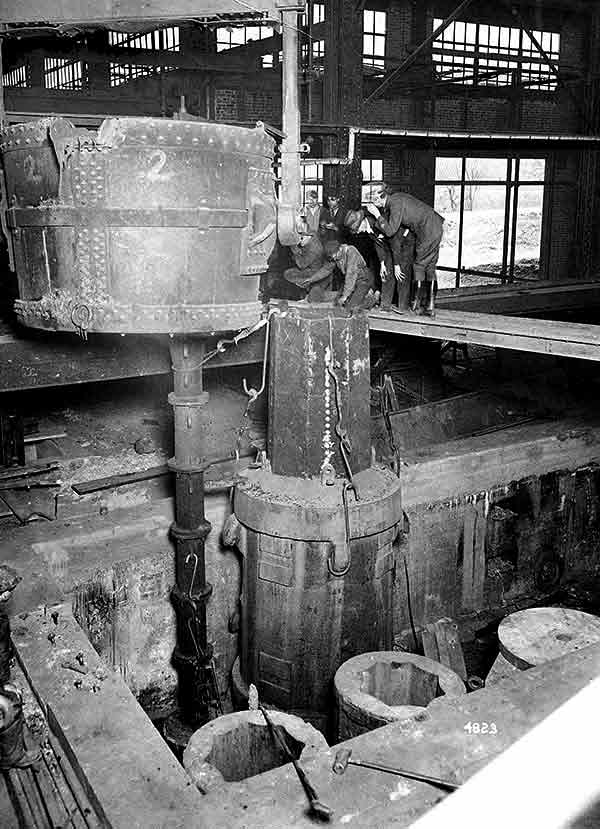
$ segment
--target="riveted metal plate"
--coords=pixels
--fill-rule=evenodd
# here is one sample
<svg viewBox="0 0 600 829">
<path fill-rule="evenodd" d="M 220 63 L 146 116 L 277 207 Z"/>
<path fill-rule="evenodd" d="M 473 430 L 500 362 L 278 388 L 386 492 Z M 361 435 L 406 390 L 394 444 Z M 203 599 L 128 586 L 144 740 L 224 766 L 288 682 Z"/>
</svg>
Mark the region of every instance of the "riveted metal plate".
<svg viewBox="0 0 600 829">
<path fill-rule="evenodd" d="M 268 257 L 274 244 L 276 216 L 272 164 L 274 142 L 261 127 L 248 129 L 222 124 L 147 118 L 106 118 L 97 133 L 77 130 L 63 119 L 51 119 L 7 129 L 0 137 L 5 156 L 10 210 L 21 293 L 16 312 L 25 324 L 43 328 L 73 330 L 73 308 L 84 308 L 88 331 L 178 333 L 231 331 L 255 321 L 259 314 L 258 275 L 266 270 Z"/>
</svg>

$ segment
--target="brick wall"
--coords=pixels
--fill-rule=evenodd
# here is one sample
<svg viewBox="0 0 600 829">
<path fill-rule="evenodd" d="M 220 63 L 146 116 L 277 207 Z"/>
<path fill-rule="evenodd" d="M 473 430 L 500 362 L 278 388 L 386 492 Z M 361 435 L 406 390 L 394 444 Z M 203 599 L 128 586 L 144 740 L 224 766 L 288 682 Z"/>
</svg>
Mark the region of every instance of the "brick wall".
<svg viewBox="0 0 600 829">
<path fill-rule="evenodd" d="M 214 114 L 216 120 L 238 120 L 239 116 L 239 107 L 240 95 L 239 90 L 232 88 L 216 88 L 214 96 Z"/>
</svg>

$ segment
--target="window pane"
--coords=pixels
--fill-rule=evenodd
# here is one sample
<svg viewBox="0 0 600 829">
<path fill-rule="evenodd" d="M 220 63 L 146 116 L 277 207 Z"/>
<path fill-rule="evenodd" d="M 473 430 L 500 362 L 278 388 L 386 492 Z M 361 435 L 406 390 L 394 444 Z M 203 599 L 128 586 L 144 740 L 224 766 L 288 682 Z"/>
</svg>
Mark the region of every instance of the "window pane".
<svg viewBox="0 0 600 829">
<path fill-rule="evenodd" d="M 457 25 L 453 22 L 446 26 L 443 32 L 443 37 L 444 41 L 451 42 L 455 40 L 455 26 Z"/>
<path fill-rule="evenodd" d="M 475 179 L 465 184 L 464 203 L 462 266 L 469 269 L 488 271 L 492 273 L 501 273 L 504 233 L 504 223 L 506 188 L 502 185 L 484 185 Z M 461 278 L 461 284 L 465 283 Z"/>
<path fill-rule="evenodd" d="M 519 177 L 520 181 L 534 181 L 543 182 L 545 175 L 545 159 L 520 159 Z"/>
<path fill-rule="evenodd" d="M 460 181 L 461 177 L 462 162 L 462 158 L 452 158 L 440 156 L 436 157 L 435 181 L 444 180 L 456 180 Z"/>
<path fill-rule="evenodd" d="M 514 277 L 534 279 L 539 278 L 539 267 L 542 219 L 543 195 L 543 186 L 521 186 L 519 190 L 519 194 L 515 248 L 515 258 Z"/>
<path fill-rule="evenodd" d="M 363 30 L 365 31 L 372 32 L 374 28 L 374 12 L 366 8 L 363 13 Z"/>
<path fill-rule="evenodd" d="M 377 11 L 374 16 L 374 29 L 376 33 L 384 35 L 386 32 L 386 13 Z"/>
<path fill-rule="evenodd" d="M 441 185 L 435 187 L 434 209 L 445 218 L 443 237 L 440 248 L 439 265 L 447 267 L 456 267 L 458 262 L 458 242 L 459 220 L 460 192 L 459 186 L 453 187 Z M 442 272 L 437 275 L 442 286 Z M 454 276 L 448 285 L 454 286 Z"/>
<path fill-rule="evenodd" d="M 503 158 L 484 158 L 477 157 L 466 159 L 466 170 L 465 175 L 468 180 L 489 181 L 504 181 L 507 174 L 507 159 Z"/>
</svg>

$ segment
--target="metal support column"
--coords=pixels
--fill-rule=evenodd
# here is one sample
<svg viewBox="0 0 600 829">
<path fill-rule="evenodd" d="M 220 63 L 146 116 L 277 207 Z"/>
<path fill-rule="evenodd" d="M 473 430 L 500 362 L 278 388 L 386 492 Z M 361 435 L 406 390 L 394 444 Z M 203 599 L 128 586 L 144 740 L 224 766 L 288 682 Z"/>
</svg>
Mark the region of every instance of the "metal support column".
<svg viewBox="0 0 600 829">
<path fill-rule="evenodd" d="M 177 616 L 177 640 L 172 660 L 178 672 L 180 716 L 182 728 L 196 729 L 210 718 L 210 705 L 216 694 L 212 661 L 212 648 L 207 641 L 206 604 L 213 589 L 206 580 L 205 567 L 205 541 L 211 529 L 204 512 L 204 474 L 206 459 L 204 435 L 205 427 L 205 409 L 209 395 L 203 389 L 202 365 L 206 347 L 203 338 L 176 337 L 171 340 L 170 349 L 174 378 L 174 391 L 168 396 L 174 412 L 175 456 L 168 462 L 176 477 L 176 505 L 175 520 L 171 527 L 171 535 L 175 543 L 176 566 L 176 582 L 170 594 Z M 170 728 L 169 739 L 173 737 L 174 728 Z"/>
<path fill-rule="evenodd" d="M 280 203 L 278 213 L 278 233 L 280 242 L 285 245 L 295 244 L 298 240 L 296 229 L 296 218 L 301 205 L 300 127 L 300 118 L 298 84 L 298 35 L 296 11 L 283 11 L 282 16 L 282 40 L 283 54 L 282 77 L 282 127 L 284 135 L 281 145 L 281 184 Z"/>
</svg>

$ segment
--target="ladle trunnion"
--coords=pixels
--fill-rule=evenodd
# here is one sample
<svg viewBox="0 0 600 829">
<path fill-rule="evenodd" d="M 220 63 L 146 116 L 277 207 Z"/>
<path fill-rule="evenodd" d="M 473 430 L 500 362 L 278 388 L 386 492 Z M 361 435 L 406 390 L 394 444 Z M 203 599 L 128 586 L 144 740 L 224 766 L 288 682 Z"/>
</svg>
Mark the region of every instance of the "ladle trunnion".
<svg viewBox="0 0 600 829">
<path fill-rule="evenodd" d="M 0 137 L 6 180 L 9 225 L 20 296 L 15 308 L 23 324 L 43 329 L 116 333 L 210 333 L 238 329 L 255 322 L 259 315 L 258 282 L 276 240 L 276 209 L 272 167 L 274 142 L 260 123 L 253 129 L 214 123 L 134 117 L 105 119 L 97 132 L 78 129 L 65 119 L 53 118 L 8 127 Z"/>
</svg>

